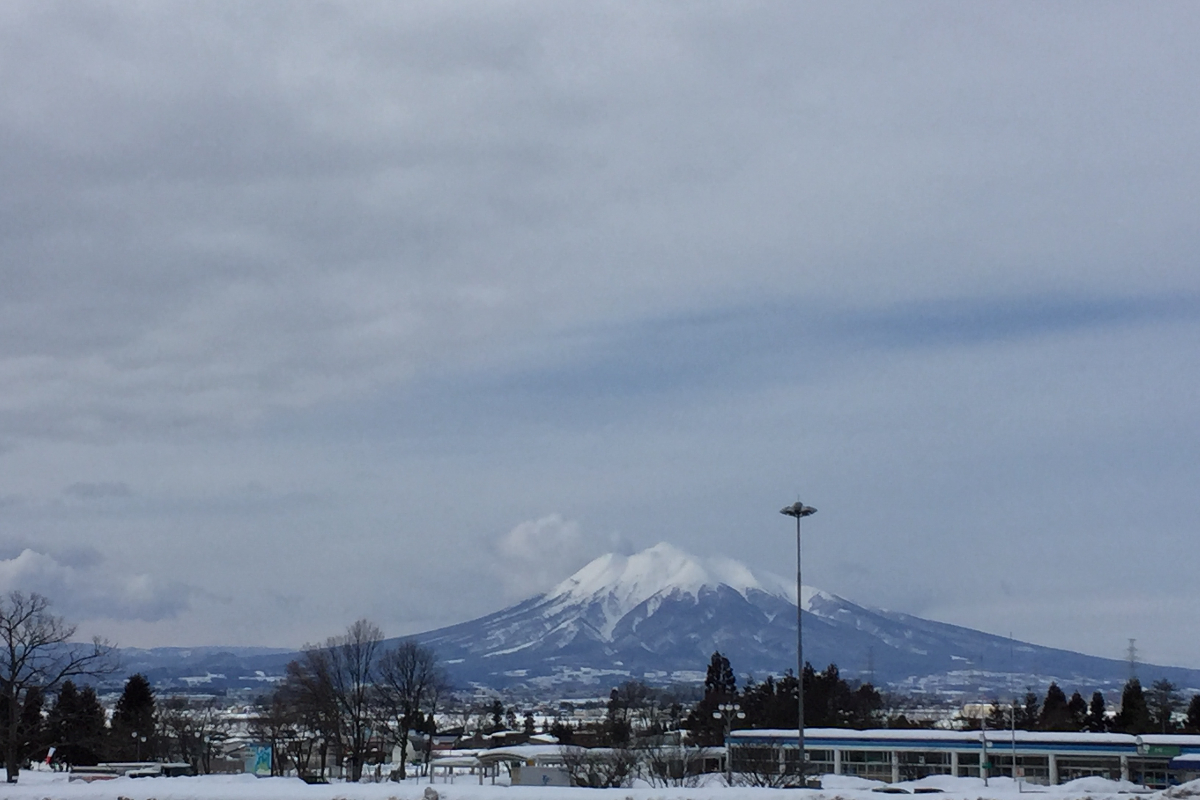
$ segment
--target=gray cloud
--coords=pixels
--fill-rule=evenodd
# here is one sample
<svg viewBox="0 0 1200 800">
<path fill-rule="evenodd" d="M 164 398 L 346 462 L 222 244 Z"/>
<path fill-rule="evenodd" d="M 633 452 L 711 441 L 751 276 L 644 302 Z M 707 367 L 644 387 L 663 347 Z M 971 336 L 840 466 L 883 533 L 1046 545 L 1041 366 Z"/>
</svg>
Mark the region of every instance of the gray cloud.
<svg viewBox="0 0 1200 800">
<path fill-rule="evenodd" d="M 103 563 L 97 552 L 79 547 L 59 557 L 27 547 L 18 553 L 0 557 L 0 591 L 7 592 L 16 590 L 40 593 L 52 599 L 56 610 L 76 621 L 92 621 L 102 619 L 154 621 L 177 616 L 188 607 L 190 590 L 182 586 L 165 586 L 147 574 L 124 573 Z"/>
<path fill-rule="evenodd" d="M 496 542 L 495 549 L 499 560 L 497 565 L 511 597 L 522 599 L 546 590 L 583 565 L 597 551 L 584 539 L 578 522 L 563 519 L 560 514 L 551 514 L 541 518 L 520 523 Z"/>
<path fill-rule="evenodd" d="M 92 482 L 77 481 L 64 488 L 63 494 L 67 496 L 82 499 L 123 498 L 131 497 L 133 493 L 129 485 L 123 482 L 114 482 L 110 481 Z"/>
<path fill-rule="evenodd" d="M 500 577 L 509 599 L 524 599 L 552 588 L 594 558 L 608 552 L 628 552 L 630 545 L 628 540 L 616 533 L 606 536 L 586 535 L 579 522 L 563 518 L 560 513 L 551 513 L 536 519 L 520 522 L 496 541 L 493 546 L 496 559 L 494 566 Z"/>
<path fill-rule="evenodd" d="M 238 14 L 112 6 L 79 16 L 30 7 L 11 14 L 5 51 L 16 81 L 3 95 L 10 151 L 0 166 L 13 185 L 5 318 L 9 326 L 7 434 L 118 435 L 130 430 L 249 424 L 274 407 L 316 404 L 443 365 L 479 362 L 568 329 L 621 315 L 705 308 L 731 290 L 753 298 L 772 285 L 798 300 L 854 292 L 866 303 L 959 292 L 967 285 L 1008 293 L 1025 285 L 1127 287 L 1131 278 L 1103 249 L 1111 234 L 1088 215 L 1108 203 L 1133 214 L 1125 184 L 1102 189 L 1068 181 L 1048 190 L 1072 199 L 1051 211 L 1027 182 L 1064 158 L 1084 172 L 1118 151 L 1129 165 L 1128 136 L 1188 122 L 1187 104 L 1157 105 L 1134 85 L 1122 58 L 1092 63 L 1091 87 L 1110 80 L 1108 94 L 1047 81 L 1046 70 L 1071 75 L 1073 61 L 1110 30 L 1094 23 L 1026 67 L 996 38 L 997 25 L 1036 50 L 1036 41 L 1083 20 L 1045 17 L 1033 24 L 982 11 L 921 33 L 932 49 L 891 35 L 866 36 L 859 46 L 867 59 L 832 82 L 819 38 L 860 21 L 806 15 L 658 10 L 638 17 L 609 7 L 567 15 L 533 10 L 458 15 L 378 9 L 366 17 L 264 6 Z M 1052 282 L 1023 252 L 1053 239 L 1052 220 L 1062 236 L 1095 235 L 1094 260 L 1057 266 Z M 1018 216 L 1030 243 L 994 242 L 987 210 Z M 1181 218 L 1161 189 L 1189 179 L 1149 172 L 1160 227 Z M 1184 265 L 1162 257 L 1141 267 L 1175 287 L 1188 278 Z M 1143 111 L 1069 140 L 1094 118 L 1111 119 L 1114 96 Z M 860 251 L 862 235 L 891 239 L 887 266 Z M 966 177 L 997 192 L 963 202 L 954 185 Z M 864 208 L 844 208 L 819 192 L 845 196 L 870 186 Z M 885 13 L 901 32 L 927 24 L 924 14 Z M 932 225 L 962 248 L 918 244 Z M 1128 35 L 1154 36 L 1167 21 L 1144 19 Z M 890 127 L 874 153 L 864 139 L 870 124 Z M 987 87 L 987 102 L 963 103 L 962 91 Z M 754 41 L 758 56 L 747 63 L 733 43 Z M 960 67 L 957 80 L 933 79 L 950 62 Z M 797 161 L 798 149 L 822 151 L 820 162 Z M 917 107 L 898 102 L 901 91 L 918 92 Z M 804 280 L 780 259 L 807 264 Z M 978 234 L 1001 247 L 981 254 Z M 1167 140 L 1156 158 L 1186 145 Z"/>
<path fill-rule="evenodd" d="M 1188 598 L 1195 561 L 1179 551 L 1196 516 L 1198 348 L 1195 198 L 1200 18 L 1189 8 L 896 5 L 456 5 L 74 6 L 30 1 L 0 9 L 0 253 L 0 536 L 37 545 L 4 554 L 4 573 L 59 593 L 82 614 L 106 607 L 121 641 L 137 644 L 318 641 L 366 612 L 397 633 L 482 613 L 610 545 L 591 534 L 621 530 L 633 547 L 665 540 L 767 569 L 790 556 L 774 510 L 800 490 L 820 510 L 809 547 L 815 583 L 853 598 L 1005 631 L 1015 602 L 997 590 L 981 597 L 979 572 L 1001 572 L 1023 604 L 1016 635 L 1112 653 L 1095 630 L 1077 630 L 1066 598 L 1127 599 L 1122 632 L 1176 660 L 1200 660 L 1156 619 L 1146 598 L 1166 585 Z M 524 531 L 553 544 L 540 565 Z M 1157 575 L 1155 587 L 1130 585 L 1125 570 Z M 103 577 L 121 563 L 136 577 Z"/>
</svg>

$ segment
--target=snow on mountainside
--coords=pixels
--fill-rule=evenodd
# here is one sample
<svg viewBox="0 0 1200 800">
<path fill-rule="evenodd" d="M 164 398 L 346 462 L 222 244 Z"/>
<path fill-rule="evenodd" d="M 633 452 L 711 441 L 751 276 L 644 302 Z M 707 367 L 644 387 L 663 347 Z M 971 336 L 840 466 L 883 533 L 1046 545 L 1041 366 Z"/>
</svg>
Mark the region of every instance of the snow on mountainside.
<svg viewBox="0 0 1200 800">
<path fill-rule="evenodd" d="M 753 572 L 739 562 L 722 558 L 700 559 L 664 542 L 634 555 L 602 555 L 550 590 L 492 614 L 414 637 L 435 649 L 457 686 L 524 687 L 542 693 L 591 692 L 632 678 L 652 683 L 700 682 L 714 649 L 726 654 L 739 676 L 777 674 L 796 667 L 796 595 L 794 581 Z M 805 659 L 818 668 L 837 662 L 843 675 L 907 691 L 974 697 L 1009 696 L 1056 680 L 1067 690 L 1118 692 L 1127 677 L 1128 663 L 1034 645 L 910 615 L 863 607 L 830 593 L 807 587 L 802 592 Z M 229 685 L 245 685 L 277 677 L 294 654 L 253 654 L 213 648 L 193 651 L 129 651 L 130 660 L 157 682 L 184 681 L 215 674 Z M 1200 670 L 1140 665 L 1146 679 L 1168 678 L 1189 694 L 1200 691 Z"/>
<path fill-rule="evenodd" d="M 653 682 L 700 681 L 711 652 L 719 649 L 729 657 L 738 673 L 761 676 L 795 668 L 796 602 L 795 583 L 773 575 L 756 575 L 744 565 L 725 558 L 701 559 L 665 542 L 630 556 L 611 554 L 599 557 L 549 591 L 486 617 L 420 635 L 418 639 L 436 649 L 460 683 L 538 687 L 594 684 L 632 678 Z M 899 613 L 866 608 L 829 593 L 805 586 L 802 592 L 806 659 L 819 668 L 836 661 L 845 675 L 917 691 L 970 694 L 1047 683 L 1052 679 L 1088 690 L 1121 686 L 1127 670 L 1126 663 L 1016 642 L 1009 639 Z M 1158 667 L 1158 674 L 1186 687 L 1200 686 L 1200 671 Z"/>
<path fill-rule="evenodd" d="M 767 574 L 760 580 L 742 563 L 726 558 L 700 559 L 689 555 L 673 545 L 664 542 L 631 556 L 609 554 L 599 557 L 543 595 L 545 613 L 559 613 L 568 608 L 598 604 L 602 608 L 605 621 L 596 630 L 608 640 L 621 619 L 647 603 L 646 614 L 653 614 L 665 599 L 686 596 L 697 599 L 703 591 L 725 586 L 746 598 L 752 592 L 767 594 L 795 604 L 795 586 L 776 576 Z M 805 610 L 814 612 L 814 600 L 837 600 L 832 595 L 804 586 Z"/>
</svg>

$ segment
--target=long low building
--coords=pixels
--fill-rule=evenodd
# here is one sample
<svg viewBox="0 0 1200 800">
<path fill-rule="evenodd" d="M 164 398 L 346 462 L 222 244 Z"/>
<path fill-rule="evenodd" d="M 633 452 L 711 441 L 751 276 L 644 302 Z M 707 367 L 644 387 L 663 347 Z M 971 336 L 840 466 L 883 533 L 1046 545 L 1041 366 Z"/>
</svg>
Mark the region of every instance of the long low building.
<svg viewBox="0 0 1200 800">
<path fill-rule="evenodd" d="M 821 728 L 805 730 L 805 747 L 809 773 L 854 775 L 893 783 L 936 775 L 987 777 L 1008 776 L 1039 784 L 1058 784 L 1088 775 L 1127 780 L 1150 787 L 1166 787 L 1179 768 L 1170 762 L 1181 756 L 1200 754 L 1200 735 L 1138 735 L 1114 733 L 1074 733 L 1014 731 L 961 731 L 881 729 L 864 731 Z M 728 735 L 727 748 L 734 772 L 794 771 L 798 739 L 796 730 L 738 730 Z"/>
</svg>

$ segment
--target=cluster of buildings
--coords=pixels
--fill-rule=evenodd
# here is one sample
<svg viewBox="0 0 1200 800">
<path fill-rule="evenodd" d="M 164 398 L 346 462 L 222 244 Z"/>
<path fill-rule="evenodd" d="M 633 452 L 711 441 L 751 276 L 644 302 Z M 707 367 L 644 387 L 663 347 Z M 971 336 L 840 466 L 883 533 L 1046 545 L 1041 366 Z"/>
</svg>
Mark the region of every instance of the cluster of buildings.
<svg viewBox="0 0 1200 800">
<path fill-rule="evenodd" d="M 1005 776 L 1041 785 L 1060 784 L 1080 777 L 1097 776 L 1159 788 L 1200 777 L 1200 736 L 1171 734 L 1074 733 L 1014 731 L 880 730 L 805 729 L 805 748 L 809 773 L 851 775 L 893 783 L 940 775 L 985 778 Z M 725 744 L 732 772 L 785 771 L 793 768 L 797 757 L 797 730 L 741 730 L 730 733 Z"/>
<path fill-rule="evenodd" d="M 805 733 L 806 772 L 811 775 L 849 775 L 891 783 L 919 780 L 933 776 L 1017 779 L 1031 784 L 1052 785 L 1094 775 L 1159 788 L 1200 778 L 1200 735 L 1038 732 L 1014 730 L 874 729 L 809 728 Z M 415 732 L 408 745 L 407 762 L 416 765 L 430 752 L 433 770 L 447 776 L 459 771 L 496 777 L 502 768 L 515 778 L 522 768 L 532 775 L 561 766 L 564 750 L 552 736 L 524 731 L 503 731 L 466 737 L 461 727 L 439 734 L 431 741 Z M 798 760 L 796 730 L 743 729 L 728 733 L 724 747 L 706 749 L 703 759 L 692 762 L 707 771 L 795 774 Z M 271 754 L 251 733 L 255 712 L 250 706 L 223 711 L 224 731 L 220 755 L 212 760 L 211 771 L 270 773 Z M 566 718 L 576 723 L 598 719 L 604 713 L 597 702 L 586 708 L 571 708 Z M 538 716 L 543 729 L 552 720 L 563 721 L 561 708 L 553 717 L 543 711 Z M 397 747 L 391 761 L 401 758 Z M 677 739 L 671 747 L 683 747 Z"/>
</svg>

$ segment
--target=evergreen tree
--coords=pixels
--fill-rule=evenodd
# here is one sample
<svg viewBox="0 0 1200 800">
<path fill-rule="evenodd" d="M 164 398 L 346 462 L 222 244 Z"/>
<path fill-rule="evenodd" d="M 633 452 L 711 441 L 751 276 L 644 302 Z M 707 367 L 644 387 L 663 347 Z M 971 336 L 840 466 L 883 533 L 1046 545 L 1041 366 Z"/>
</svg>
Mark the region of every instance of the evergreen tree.
<svg viewBox="0 0 1200 800">
<path fill-rule="evenodd" d="M 114 710 L 112 720 L 112 749 L 115 759 L 129 761 L 152 758 L 156 750 L 157 709 L 153 691 L 147 679 L 139 673 L 129 677 Z"/>
<path fill-rule="evenodd" d="M 806 664 L 804 675 L 805 707 L 806 726 L 863 728 L 878 724 L 883 702 L 877 691 L 870 685 L 852 685 L 841 677 L 837 664 L 831 664 L 822 672 L 815 672 L 810 665 Z"/>
<path fill-rule="evenodd" d="M 702 746 L 718 746 L 723 744 L 724 721 L 714 718 L 713 714 L 721 703 L 734 703 L 737 699 L 736 679 L 729 660 L 718 651 L 714 651 L 707 669 L 704 687 L 704 696 L 689 715 L 683 726 L 692 732 L 692 737 Z"/>
<path fill-rule="evenodd" d="M 53 744 L 60 747 L 68 742 L 73 722 L 78 715 L 79 695 L 74 682 L 68 680 L 63 683 L 57 695 L 54 706 L 50 709 L 47 719 L 47 728 Z"/>
<path fill-rule="evenodd" d="M 97 698 L 94 688 L 88 686 L 79 692 L 72 681 L 66 681 L 60 688 L 56 700 L 47 717 L 48 743 L 56 747 L 55 761 L 69 765 L 91 766 L 99 762 L 105 731 L 105 713 Z"/>
<path fill-rule="evenodd" d="M 56 748 L 55 760 L 68 765 L 79 764 L 72 751 L 75 723 L 79 713 L 79 697 L 75 684 L 68 680 L 60 687 L 54 706 L 50 709 L 47 719 L 47 730 L 49 742 Z"/>
<path fill-rule="evenodd" d="M 1114 720 L 1114 729 L 1126 733 L 1136 734 L 1148 732 L 1152 729 L 1150 715 L 1143 689 L 1138 678 L 1133 677 L 1126 684 L 1122 693 L 1121 707 Z"/>
<path fill-rule="evenodd" d="M 1014 704 L 1014 710 L 1011 725 L 1019 730 L 1036 730 L 1040 719 L 1040 703 L 1036 694 L 1031 690 L 1027 690 L 1023 704 Z"/>
<path fill-rule="evenodd" d="M 1167 679 L 1163 678 L 1153 682 L 1148 698 L 1150 718 L 1153 728 L 1162 733 L 1174 732 L 1175 724 L 1172 718 L 1174 713 L 1182 706 L 1182 699 L 1177 686 Z"/>
<path fill-rule="evenodd" d="M 21 752 L 23 758 L 31 759 L 43 756 L 46 748 L 45 739 L 45 731 L 43 715 L 44 696 L 40 688 L 31 687 L 27 693 L 22 704 L 20 724 L 18 729 L 21 740 Z"/>
<path fill-rule="evenodd" d="M 498 699 L 494 699 L 489 708 L 489 712 L 491 719 L 491 727 L 485 732 L 492 733 L 503 730 L 504 706 L 502 701 Z"/>
<path fill-rule="evenodd" d="M 1087 732 L 1104 732 L 1109 729 L 1105 701 L 1103 695 L 1100 691 L 1095 691 L 1092 696 L 1089 706 L 1088 712 L 1085 723 Z"/>
<path fill-rule="evenodd" d="M 705 697 L 714 696 L 729 699 L 737 695 L 736 680 L 729 660 L 718 651 L 714 651 L 707 670 L 704 687 Z"/>
<path fill-rule="evenodd" d="M 1008 728 L 1010 725 L 1009 709 L 1002 705 L 998 699 L 994 699 L 990 705 L 986 719 L 986 727 L 991 730 L 1000 730 Z"/>
<path fill-rule="evenodd" d="M 1045 698 L 1042 704 L 1036 727 L 1040 730 L 1051 731 L 1069 731 L 1074 729 L 1066 695 L 1056 682 L 1052 682 L 1048 688 Z"/>
<path fill-rule="evenodd" d="M 0 735 L 12 731 L 15 743 L 14 752 L 18 763 L 32 758 L 44 747 L 45 733 L 42 716 L 43 694 L 38 686 L 30 686 L 26 691 L 17 709 L 15 726 L 10 726 L 10 706 L 6 703 L 0 703 Z M 7 748 L 9 743 L 6 738 L 4 743 Z"/>
<path fill-rule="evenodd" d="M 108 732 L 106 711 L 98 699 L 95 688 L 91 686 L 85 686 L 79 695 L 77 733 L 80 746 L 91 751 L 91 756 L 98 760 L 104 749 L 105 741 Z"/>
<path fill-rule="evenodd" d="M 1187 710 L 1185 725 L 1188 732 L 1195 734 L 1200 733 L 1200 693 L 1192 697 Z"/>
<path fill-rule="evenodd" d="M 547 732 L 557 738 L 560 744 L 565 745 L 574 743 L 574 729 L 571 724 L 561 719 L 556 719 Z"/>
<path fill-rule="evenodd" d="M 881 724 L 883 700 L 872 685 L 852 683 L 842 678 L 836 665 L 832 663 L 825 671 L 817 672 L 806 664 L 805 701 L 806 726 L 814 727 L 870 728 Z M 797 681 L 790 671 L 777 681 L 771 675 L 761 683 L 748 682 L 741 703 L 746 715 L 746 724 L 752 727 L 794 729 L 798 724 Z"/>
<path fill-rule="evenodd" d="M 741 704 L 746 714 L 746 725 L 753 728 L 796 729 L 798 713 L 797 681 L 794 674 L 789 670 L 782 679 L 776 680 L 773 676 L 769 676 L 761 683 L 748 682 L 743 694 Z"/>
<path fill-rule="evenodd" d="M 629 716 L 630 708 L 622 694 L 617 688 L 613 688 L 610 693 L 601 737 L 604 744 L 611 746 L 623 746 L 629 744 L 632 733 L 632 726 Z"/>
<path fill-rule="evenodd" d="M 1083 698 L 1079 691 L 1075 691 L 1069 701 L 1067 708 L 1070 720 L 1070 730 L 1075 731 L 1084 731 L 1087 725 L 1088 704 Z"/>
</svg>

